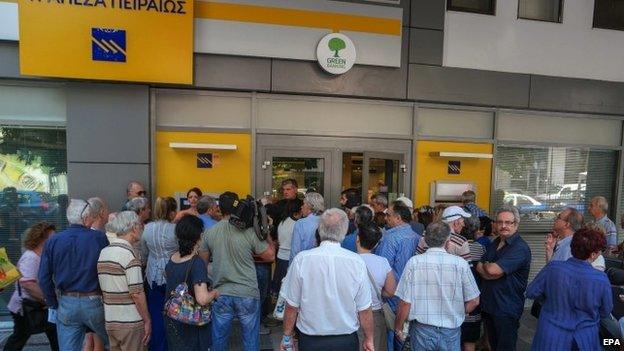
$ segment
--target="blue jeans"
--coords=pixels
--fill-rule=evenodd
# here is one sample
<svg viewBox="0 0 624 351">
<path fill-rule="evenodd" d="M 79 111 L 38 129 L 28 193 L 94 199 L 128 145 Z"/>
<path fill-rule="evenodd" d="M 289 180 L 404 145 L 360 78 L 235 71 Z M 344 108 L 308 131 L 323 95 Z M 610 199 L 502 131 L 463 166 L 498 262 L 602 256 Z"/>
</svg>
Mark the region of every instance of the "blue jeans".
<svg viewBox="0 0 624 351">
<path fill-rule="evenodd" d="M 231 325 L 233 318 L 237 317 L 240 322 L 242 331 L 242 342 L 244 351 L 257 351 L 260 347 L 259 331 L 260 319 L 260 302 L 258 298 L 237 297 L 224 295 L 218 298 L 214 303 L 212 307 L 212 351 L 225 351 L 229 350 L 229 340 L 231 329 Z"/>
<path fill-rule="evenodd" d="M 82 297 L 60 296 L 57 314 L 57 331 L 60 350 L 67 351 L 80 351 L 82 350 L 85 333 L 87 327 L 94 331 L 104 343 L 107 350 L 109 348 L 108 337 L 105 327 L 104 310 L 103 304 L 101 296 L 88 296 Z"/>
<path fill-rule="evenodd" d="M 271 264 L 265 263 L 255 263 L 256 273 L 260 295 L 260 300 L 261 316 L 268 314 L 268 311 L 265 311 L 266 301 L 269 292 L 271 277 Z"/>
<path fill-rule="evenodd" d="M 167 346 L 166 333 L 163 314 L 163 309 L 166 298 L 166 284 L 158 285 L 154 282 L 152 282 L 152 286 L 147 288 L 147 294 L 148 310 L 151 318 L 152 332 L 151 338 L 149 344 L 149 351 L 167 351 Z"/>
<path fill-rule="evenodd" d="M 410 333 L 411 350 L 414 351 L 460 351 L 460 344 L 461 328 L 459 327 L 453 329 L 431 326 L 414 321 L 410 323 L 409 335 Z"/>
</svg>

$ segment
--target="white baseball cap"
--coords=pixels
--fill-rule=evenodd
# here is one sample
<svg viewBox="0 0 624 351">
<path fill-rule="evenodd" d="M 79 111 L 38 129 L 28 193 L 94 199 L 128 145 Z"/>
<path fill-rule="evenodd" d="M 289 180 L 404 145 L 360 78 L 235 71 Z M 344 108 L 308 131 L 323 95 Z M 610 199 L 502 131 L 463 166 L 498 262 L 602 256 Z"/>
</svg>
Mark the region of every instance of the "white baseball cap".
<svg viewBox="0 0 624 351">
<path fill-rule="evenodd" d="M 404 196 L 403 196 L 396 198 L 396 201 L 400 201 L 404 203 L 407 207 L 413 210 L 413 201 L 408 198 Z"/>
<path fill-rule="evenodd" d="M 462 208 L 458 206 L 448 206 L 443 212 L 441 220 L 448 223 L 456 220 L 460 218 L 460 217 L 467 218 L 471 217 L 471 214 L 467 212 Z"/>
</svg>

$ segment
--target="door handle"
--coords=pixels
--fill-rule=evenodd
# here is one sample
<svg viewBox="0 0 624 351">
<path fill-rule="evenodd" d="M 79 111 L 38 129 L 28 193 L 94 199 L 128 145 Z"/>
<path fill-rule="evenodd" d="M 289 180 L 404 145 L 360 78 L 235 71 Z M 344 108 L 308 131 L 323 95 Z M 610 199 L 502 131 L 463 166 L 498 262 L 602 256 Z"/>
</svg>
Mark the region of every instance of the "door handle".
<svg viewBox="0 0 624 351">
<path fill-rule="evenodd" d="M 261 166 L 263 168 L 261 169 L 266 169 L 271 165 L 271 161 L 264 161 Z"/>
</svg>

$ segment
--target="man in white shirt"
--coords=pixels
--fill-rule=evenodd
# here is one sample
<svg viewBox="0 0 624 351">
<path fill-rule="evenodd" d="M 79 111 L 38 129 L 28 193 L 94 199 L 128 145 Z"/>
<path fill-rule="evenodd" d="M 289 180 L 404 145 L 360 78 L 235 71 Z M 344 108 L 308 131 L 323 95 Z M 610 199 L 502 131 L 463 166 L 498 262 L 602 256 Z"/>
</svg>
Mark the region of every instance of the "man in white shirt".
<svg viewBox="0 0 624 351">
<path fill-rule="evenodd" d="M 467 262 L 460 257 L 448 253 L 445 249 L 449 244 L 451 230 L 448 224 L 438 221 L 429 225 L 425 233 L 425 239 L 428 249 L 425 253 L 412 257 L 408 262 L 401 277 L 395 294 L 400 300 L 395 322 L 395 333 L 401 339 L 405 338 L 402 331 L 402 325 L 407 318 L 410 322 L 411 350 L 460 350 L 460 328 L 465 318 L 465 314 L 471 312 L 479 303 L 479 290 Z"/>
<path fill-rule="evenodd" d="M 361 323 L 364 333 L 363 350 L 373 350 L 373 319 L 371 309 L 371 292 L 365 263 L 357 254 L 342 248 L 340 244 L 348 230 L 348 219 L 344 211 L 335 208 L 325 211 L 320 218 L 319 225 L 320 247 L 300 252 L 290 264 L 282 297 L 287 301 L 284 319 L 284 335 L 282 346 L 286 346 L 293 334 L 295 322 L 300 334 L 298 351 L 322 350 L 327 351 L 357 351 L 359 347 L 357 332 Z"/>
</svg>

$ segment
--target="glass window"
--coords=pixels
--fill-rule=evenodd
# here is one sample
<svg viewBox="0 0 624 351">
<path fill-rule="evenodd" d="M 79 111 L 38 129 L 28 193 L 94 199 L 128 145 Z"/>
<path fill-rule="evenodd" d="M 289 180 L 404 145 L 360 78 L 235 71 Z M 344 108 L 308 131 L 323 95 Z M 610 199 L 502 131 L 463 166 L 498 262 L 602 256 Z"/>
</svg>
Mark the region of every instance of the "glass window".
<svg viewBox="0 0 624 351">
<path fill-rule="evenodd" d="M 282 157 L 273 157 L 272 164 L 272 187 L 273 195 L 277 195 L 282 192 L 280 187 L 283 180 L 292 178 L 296 180 L 299 187 L 297 192 L 304 194 L 309 191 L 319 192 L 322 196 L 324 193 L 324 158 L 318 158 Z"/>
<path fill-rule="evenodd" d="M 478 13 L 482 14 L 495 15 L 495 10 L 496 0 L 448 0 L 447 5 L 447 9 L 454 11 L 471 12 Z"/>
<path fill-rule="evenodd" d="M 68 201 L 67 186 L 66 131 L 57 129 L 9 127 L 0 127 L 0 246 L 5 247 L 12 262 L 16 265 L 21 255 L 25 229 L 38 222 L 43 221 L 54 223 L 59 231 L 65 228 L 67 224 L 65 213 Z M 9 287 L 0 296 L 0 308 L 5 309 L 13 290 Z"/>
<path fill-rule="evenodd" d="M 594 7 L 594 13 L 593 28 L 599 28 L 620 30 L 624 30 L 624 1 L 618 0 L 595 0 Z"/>
<path fill-rule="evenodd" d="M 595 196 L 604 196 L 612 204 L 615 184 L 617 157 L 617 151 L 567 147 L 547 147 L 501 146 L 497 148 L 495 188 L 493 203 L 495 209 L 504 203 L 517 206 L 521 216 L 521 225 L 525 231 L 549 231 L 558 212 L 567 207 L 575 207 L 587 216 L 588 201 Z"/>
<path fill-rule="evenodd" d="M 518 0 L 518 18 L 554 22 L 562 22 L 562 0 Z"/>
</svg>

